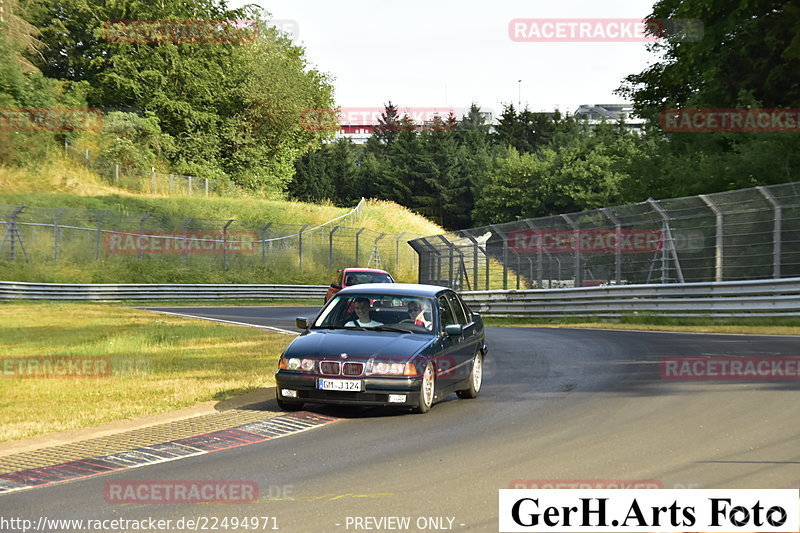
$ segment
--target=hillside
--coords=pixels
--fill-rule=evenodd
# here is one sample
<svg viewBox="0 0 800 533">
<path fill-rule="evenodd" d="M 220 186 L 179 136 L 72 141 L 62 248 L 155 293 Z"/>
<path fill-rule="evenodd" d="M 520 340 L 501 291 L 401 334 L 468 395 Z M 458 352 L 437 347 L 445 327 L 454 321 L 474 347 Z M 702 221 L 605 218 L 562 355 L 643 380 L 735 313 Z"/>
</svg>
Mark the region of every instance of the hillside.
<svg viewBox="0 0 800 533">
<path fill-rule="evenodd" d="M 358 229 L 367 228 L 361 235 L 359 262 L 364 266 L 372 254 L 375 240 L 382 232 L 388 235 L 379 241 L 382 265 L 403 281 L 416 281 L 416 256 L 405 242 L 414 235 L 427 235 L 442 232 L 435 224 L 392 202 L 369 200 L 359 217 L 351 216 L 336 224 L 347 226 L 336 233 L 333 242 L 334 266 L 330 266 L 330 235 L 321 230 L 304 237 L 303 270 L 298 269 L 296 238 L 278 240 L 262 253 L 257 248 L 247 257 L 238 254 L 226 270 L 216 256 L 191 257 L 182 264 L 180 256 L 130 254 L 113 256 L 105 254 L 77 253 L 78 248 L 94 248 L 78 242 L 82 237 L 60 228 L 58 264 L 54 265 L 52 228 L 26 238 L 26 227 L 21 225 L 23 241 L 28 243 L 29 265 L 19 259 L 12 263 L 7 249 L 0 251 L 0 279 L 26 281 L 68 282 L 305 283 L 328 283 L 338 267 L 353 266 L 354 236 Z M 75 221 L 61 224 L 83 227 L 94 227 L 88 214 L 82 217 L 80 209 L 109 210 L 104 229 L 119 231 L 137 231 L 130 225 L 119 227 L 123 220 L 133 221 L 149 212 L 171 223 L 149 229 L 155 235 L 164 233 L 158 231 L 190 217 L 203 228 L 221 228 L 224 221 L 232 219 L 236 221 L 231 227 L 254 228 L 272 222 L 275 229 L 283 224 L 317 226 L 347 213 L 352 209 L 301 202 L 268 200 L 252 196 L 226 197 L 183 197 L 140 194 L 111 186 L 100 177 L 66 159 L 59 159 L 34 169 L 16 169 L 0 166 L 0 204 L 48 208 L 66 208 Z M 41 213 L 33 210 L 29 221 L 51 223 Z M 395 266 L 395 234 L 406 232 L 399 238 L 400 252 Z"/>
</svg>

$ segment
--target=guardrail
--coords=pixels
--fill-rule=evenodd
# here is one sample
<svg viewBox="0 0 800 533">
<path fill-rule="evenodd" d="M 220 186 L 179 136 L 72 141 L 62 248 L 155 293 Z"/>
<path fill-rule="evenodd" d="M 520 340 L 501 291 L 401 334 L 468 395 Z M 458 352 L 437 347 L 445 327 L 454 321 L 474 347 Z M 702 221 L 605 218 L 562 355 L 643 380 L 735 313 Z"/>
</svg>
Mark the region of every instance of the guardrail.
<svg viewBox="0 0 800 533">
<path fill-rule="evenodd" d="M 489 317 L 536 317 L 540 318 L 587 317 L 620 317 L 634 314 L 682 317 L 702 316 L 707 317 L 723 317 L 800 316 L 800 277 L 776 280 L 767 280 L 670 284 L 656 284 L 559 289 L 466 291 L 461 293 L 464 300 L 474 309 Z"/>
<path fill-rule="evenodd" d="M 0 281 L 0 299 L 112 301 L 129 300 L 182 300 L 205 299 L 319 299 L 323 298 L 328 287 L 324 285 L 216 284 L 67 284 Z"/>
</svg>

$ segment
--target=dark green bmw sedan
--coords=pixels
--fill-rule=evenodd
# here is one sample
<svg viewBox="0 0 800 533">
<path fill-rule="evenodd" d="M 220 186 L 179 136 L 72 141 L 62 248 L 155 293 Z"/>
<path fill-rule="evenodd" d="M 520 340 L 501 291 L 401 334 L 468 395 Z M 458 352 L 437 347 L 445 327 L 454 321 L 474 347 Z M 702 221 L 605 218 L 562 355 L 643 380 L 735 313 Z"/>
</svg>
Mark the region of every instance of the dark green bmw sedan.
<svg viewBox="0 0 800 533">
<path fill-rule="evenodd" d="M 481 390 L 484 359 L 487 353 L 483 323 L 479 314 L 472 312 L 453 290 L 438 286 L 407 284 L 364 284 L 341 290 L 323 308 L 311 324 L 306 318 L 297 318 L 297 326 L 305 331 L 290 344 L 280 358 L 275 380 L 278 405 L 285 410 L 299 410 L 307 403 L 392 406 L 413 409 L 421 413 L 427 413 L 435 401 L 455 392 L 459 398 L 476 398 Z"/>
</svg>

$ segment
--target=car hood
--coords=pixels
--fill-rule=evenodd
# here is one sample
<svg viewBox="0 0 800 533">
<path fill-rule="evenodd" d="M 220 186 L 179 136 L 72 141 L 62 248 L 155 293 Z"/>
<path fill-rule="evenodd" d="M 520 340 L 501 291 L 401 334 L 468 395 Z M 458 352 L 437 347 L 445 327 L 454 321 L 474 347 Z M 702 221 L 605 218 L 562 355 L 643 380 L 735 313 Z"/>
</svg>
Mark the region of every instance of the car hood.
<svg viewBox="0 0 800 533">
<path fill-rule="evenodd" d="M 332 356 L 337 358 L 345 352 L 351 360 L 367 360 L 373 357 L 377 357 L 398 360 L 405 360 L 417 354 L 434 341 L 435 337 L 428 334 L 384 332 L 364 330 L 312 330 L 294 340 L 283 355 L 294 357 L 305 357 L 309 358 L 320 357 L 328 358 Z"/>
</svg>

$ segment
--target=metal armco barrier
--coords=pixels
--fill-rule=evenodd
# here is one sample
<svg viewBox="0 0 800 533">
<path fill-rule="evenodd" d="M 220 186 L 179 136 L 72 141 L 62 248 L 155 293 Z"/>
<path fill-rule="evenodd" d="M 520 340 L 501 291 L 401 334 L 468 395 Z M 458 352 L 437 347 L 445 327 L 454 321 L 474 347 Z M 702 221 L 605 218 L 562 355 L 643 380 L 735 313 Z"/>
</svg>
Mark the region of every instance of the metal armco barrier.
<svg viewBox="0 0 800 533">
<path fill-rule="evenodd" d="M 673 284 L 657 284 L 538 290 L 498 290 L 461 292 L 461 296 L 473 309 L 488 317 L 520 317 L 553 318 L 594 316 L 599 317 L 619 317 L 636 314 L 681 317 L 703 316 L 716 317 L 800 316 L 800 278 L 787 278 L 779 280 L 767 280 Z"/>
<path fill-rule="evenodd" d="M 249 299 L 321 299 L 325 296 L 328 285 L 314 285 L 216 284 L 61 284 L 0 281 L 0 299 L 65 300 L 104 301 L 135 300 Z"/>
</svg>

